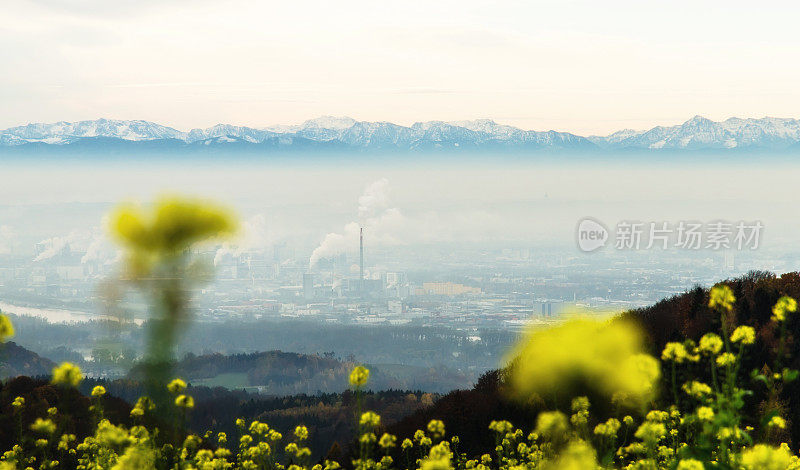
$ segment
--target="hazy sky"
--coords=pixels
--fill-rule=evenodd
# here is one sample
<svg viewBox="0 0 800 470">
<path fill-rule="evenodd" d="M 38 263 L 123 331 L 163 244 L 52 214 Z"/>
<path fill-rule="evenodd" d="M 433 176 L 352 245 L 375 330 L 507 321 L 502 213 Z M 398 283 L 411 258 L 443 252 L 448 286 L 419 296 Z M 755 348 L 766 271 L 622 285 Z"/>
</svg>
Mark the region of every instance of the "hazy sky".
<svg viewBox="0 0 800 470">
<path fill-rule="evenodd" d="M 470 1 L 282 1 L 278 2 L 187 0 L 39 0 L 6 2 L 0 17 L 0 129 L 30 122 L 110 118 L 154 120 L 184 130 L 222 122 L 254 126 L 299 122 L 321 115 L 345 115 L 364 120 L 388 120 L 406 125 L 419 120 L 456 120 L 486 117 L 525 128 L 565 130 L 584 134 L 681 122 L 698 113 L 713 119 L 772 116 L 800 117 L 800 39 L 796 24 L 800 8 L 798 2 L 726 2 Z"/>
</svg>

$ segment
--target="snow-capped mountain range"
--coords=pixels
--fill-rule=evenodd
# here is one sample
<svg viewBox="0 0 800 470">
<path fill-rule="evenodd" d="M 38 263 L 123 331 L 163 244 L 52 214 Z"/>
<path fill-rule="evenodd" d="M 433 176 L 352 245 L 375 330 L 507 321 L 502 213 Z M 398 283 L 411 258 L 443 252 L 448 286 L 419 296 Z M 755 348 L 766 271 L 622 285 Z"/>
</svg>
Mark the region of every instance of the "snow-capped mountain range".
<svg viewBox="0 0 800 470">
<path fill-rule="evenodd" d="M 155 141 L 182 146 L 216 146 L 237 143 L 247 146 L 287 147 L 298 146 L 342 149 L 402 150 L 527 149 L 597 150 L 606 149 L 682 149 L 689 150 L 712 149 L 755 148 L 778 150 L 800 148 L 800 120 L 784 118 L 741 119 L 733 118 L 718 122 L 697 116 L 679 125 L 668 127 L 659 126 L 645 131 L 621 130 L 606 136 L 581 136 L 565 132 L 524 130 L 485 119 L 453 122 L 432 121 L 403 126 L 387 122 L 366 122 L 344 117 L 323 116 L 298 125 L 255 128 L 220 124 L 204 129 L 195 129 L 185 132 L 148 121 L 99 119 L 90 121 L 29 124 L 0 131 L 0 146 L 9 147 L 36 145 L 41 146 L 101 143 L 105 145 Z"/>
</svg>

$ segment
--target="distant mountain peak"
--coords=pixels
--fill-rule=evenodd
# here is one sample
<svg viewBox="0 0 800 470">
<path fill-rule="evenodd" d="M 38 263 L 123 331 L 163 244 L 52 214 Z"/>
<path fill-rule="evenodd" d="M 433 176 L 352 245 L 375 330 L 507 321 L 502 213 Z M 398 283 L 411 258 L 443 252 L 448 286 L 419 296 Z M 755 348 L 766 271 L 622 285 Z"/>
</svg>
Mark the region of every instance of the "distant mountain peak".
<svg viewBox="0 0 800 470">
<path fill-rule="evenodd" d="M 789 118 L 730 118 L 719 122 L 697 115 L 684 122 L 673 126 L 658 126 L 642 131 L 624 129 L 605 136 L 584 137 L 566 132 L 525 130 L 486 118 L 460 121 L 425 121 L 406 126 L 385 122 L 358 121 L 349 117 L 321 116 L 298 125 L 257 128 L 220 123 L 204 129 L 194 129 L 184 132 L 146 120 L 123 120 L 104 118 L 78 122 L 32 123 L 0 131 L 0 147 L 24 146 L 28 144 L 47 145 L 68 145 L 75 144 L 103 146 L 122 145 L 126 142 L 165 142 L 172 146 L 222 146 L 235 144 L 244 149 L 251 145 L 262 145 L 265 151 L 270 148 L 334 149 L 343 151 L 350 149 L 407 151 L 485 149 L 492 151 L 503 149 L 522 151 L 562 150 L 635 149 L 649 150 L 668 149 L 693 150 L 706 149 L 757 148 L 776 150 L 800 149 L 800 121 Z"/>
<path fill-rule="evenodd" d="M 317 118 L 308 120 L 303 123 L 301 127 L 306 129 L 310 128 L 331 129 L 346 129 L 352 127 L 357 121 L 349 117 L 322 116 Z"/>
</svg>

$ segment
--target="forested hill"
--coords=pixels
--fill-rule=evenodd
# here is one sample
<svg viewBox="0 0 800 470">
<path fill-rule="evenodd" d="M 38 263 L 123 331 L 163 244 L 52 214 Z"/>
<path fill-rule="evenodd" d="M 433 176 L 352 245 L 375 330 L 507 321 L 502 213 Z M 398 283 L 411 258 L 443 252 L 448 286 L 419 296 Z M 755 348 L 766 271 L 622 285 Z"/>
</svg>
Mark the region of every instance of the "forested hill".
<svg viewBox="0 0 800 470">
<path fill-rule="evenodd" d="M 340 361 L 331 355 L 301 354 L 276 351 L 226 355 L 221 354 L 199 355 L 188 354 L 175 365 L 175 374 L 198 386 L 220 386 L 231 389 L 243 389 L 273 396 L 303 394 L 339 393 L 349 389 L 348 375 L 356 364 L 350 361 Z M 375 390 L 421 390 L 427 392 L 447 392 L 451 390 L 470 386 L 469 377 L 445 367 L 420 367 L 392 364 L 369 364 L 371 371 L 369 388 Z M 128 377 L 138 381 L 141 377 L 141 368 L 135 365 Z"/>
<path fill-rule="evenodd" d="M 22 347 L 10 341 L 3 344 L 0 348 L 0 379 L 4 379 L 21 375 L 32 377 L 49 375 L 55 365 L 52 361 Z"/>
<path fill-rule="evenodd" d="M 448 429 L 459 436 L 463 445 L 476 453 L 492 451 L 495 444 L 493 436 L 485 431 L 492 420 L 506 419 L 525 429 L 531 428 L 538 412 L 544 409 L 541 403 L 523 404 L 509 398 L 505 391 L 505 371 L 499 370 L 484 375 L 473 389 L 454 391 L 442 397 L 431 407 L 421 410 L 391 426 L 390 431 L 402 436 L 422 427 L 431 419 L 441 419 L 448 424 Z M 761 370 L 774 362 L 777 340 L 776 324 L 770 320 L 773 305 L 783 294 L 800 299 L 800 273 L 794 272 L 779 276 L 766 272 L 752 272 L 740 278 L 723 281 L 732 289 L 737 300 L 734 309 L 735 323 L 755 327 L 757 338 L 755 343 L 742 357 L 743 384 L 754 392 L 746 401 L 747 416 L 759 416 L 758 410 L 768 396 L 764 385 L 747 378 L 751 370 Z M 709 289 L 697 287 L 688 292 L 663 300 L 649 307 L 626 312 L 623 317 L 639 322 L 647 333 L 652 354 L 659 358 L 666 343 L 670 341 L 699 340 L 706 332 L 720 332 L 720 316 L 708 307 Z M 800 440 L 800 380 L 787 384 L 778 394 L 789 423 L 784 440 L 797 444 Z M 800 319 L 796 315 L 787 317 L 789 360 L 786 366 L 796 369 L 800 368 Z M 692 378 L 710 383 L 711 379 L 707 370 L 697 370 Z M 669 397 L 668 373 L 663 378 L 661 397 Z M 678 375 L 679 382 L 691 378 Z M 592 390 L 585 390 L 587 395 L 592 396 Z M 596 402 L 593 406 L 598 407 L 602 403 Z"/>
</svg>

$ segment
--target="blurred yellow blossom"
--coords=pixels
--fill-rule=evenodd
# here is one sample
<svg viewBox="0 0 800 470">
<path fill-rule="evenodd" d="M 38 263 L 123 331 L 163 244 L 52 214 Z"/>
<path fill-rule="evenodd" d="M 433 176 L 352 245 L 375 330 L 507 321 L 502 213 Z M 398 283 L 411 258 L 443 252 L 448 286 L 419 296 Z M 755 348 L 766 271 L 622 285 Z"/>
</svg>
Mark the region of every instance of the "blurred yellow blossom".
<svg viewBox="0 0 800 470">
<path fill-rule="evenodd" d="M 185 381 L 179 378 L 174 378 L 167 386 L 167 390 L 171 393 L 175 394 L 180 393 L 188 386 Z"/>
<path fill-rule="evenodd" d="M 106 394 L 106 389 L 102 386 L 98 385 L 93 388 L 91 392 L 91 396 L 96 397 L 100 397 Z"/>
<path fill-rule="evenodd" d="M 782 296 L 776 303 L 773 308 L 772 311 L 773 314 L 772 319 L 776 321 L 784 321 L 787 313 L 792 313 L 797 311 L 797 303 L 795 299 L 791 297 L 787 296 Z"/>
<path fill-rule="evenodd" d="M 0 314 L 0 342 L 4 342 L 7 339 L 14 336 L 15 333 L 13 325 L 9 318 L 1 313 Z"/>
<path fill-rule="evenodd" d="M 747 470 L 785 470 L 790 464 L 792 457 L 789 451 L 781 447 L 777 448 L 762 444 L 758 444 L 753 447 L 746 450 L 742 453 L 741 460 L 742 467 Z"/>
<path fill-rule="evenodd" d="M 662 352 L 661 359 L 667 361 L 673 361 L 677 363 L 683 363 L 687 356 L 687 351 L 682 343 L 672 342 L 668 342 Z"/>
<path fill-rule="evenodd" d="M 699 419 L 705 421 L 709 421 L 713 420 L 715 414 L 714 413 L 713 409 L 707 406 L 702 406 L 697 409 L 697 415 Z"/>
<path fill-rule="evenodd" d="M 36 432 L 44 434 L 53 434 L 56 430 L 56 425 L 52 420 L 48 419 L 36 418 L 33 424 L 30 425 L 30 429 Z"/>
<path fill-rule="evenodd" d="M 155 264 L 163 260 L 180 255 L 195 243 L 232 234 L 236 228 L 235 220 L 229 211 L 208 202 L 189 198 L 173 197 L 164 197 L 155 202 L 150 211 L 145 211 L 142 207 L 135 205 L 121 206 L 111 218 L 112 232 L 128 250 L 128 265 L 132 275 L 137 276 L 147 275 Z"/>
<path fill-rule="evenodd" d="M 716 364 L 721 367 L 732 366 L 736 361 L 736 356 L 731 353 L 726 352 L 717 357 Z"/>
<path fill-rule="evenodd" d="M 362 414 L 359 421 L 362 426 L 367 426 L 376 427 L 380 425 L 380 416 L 372 411 L 367 411 Z"/>
<path fill-rule="evenodd" d="M 785 419 L 779 416 L 773 416 L 770 420 L 767 425 L 770 427 L 772 427 L 780 429 L 785 429 L 786 427 L 786 423 Z"/>
<path fill-rule="evenodd" d="M 713 355 L 718 354 L 721 350 L 723 346 L 723 341 L 717 334 L 713 333 L 706 333 L 700 340 L 698 348 L 700 351 L 706 354 Z"/>
<path fill-rule="evenodd" d="M 183 394 L 176 397 L 174 402 L 176 406 L 186 409 L 190 409 L 194 407 L 194 401 L 192 397 L 188 395 L 183 395 Z"/>
<path fill-rule="evenodd" d="M 79 367 L 69 362 L 64 362 L 52 370 L 52 383 L 59 385 L 65 385 L 75 387 L 77 387 L 83 379 L 81 371 Z"/>
<path fill-rule="evenodd" d="M 517 393 L 523 396 L 534 394 L 541 396 L 551 396 L 556 393 L 565 391 L 575 385 L 596 387 L 610 397 L 615 395 L 623 401 L 632 404 L 642 404 L 654 398 L 657 380 L 660 376 L 660 366 L 656 359 L 645 354 L 642 335 L 639 329 L 632 324 L 621 320 L 601 321 L 578 318 L 553 327 L 531 330 L 515 350 L 512 383 Z"/>
<path fill-rule="evenodd" d="M 356 366 L 351 372 L 349 376 L 349 381 L 352 386 L 356 387 L 360 387 L 364 386 L 367 382 L 369 377 L 370 371 L 366 368 L 362 366 Z"/>
<path fill-rule="evenodd" d="M 742 344 L 749 345 L 755 343 L 755 331 L 752 327 L 748 326 L 740 326 L 735 329 L 730 338 L 732 342 L 736 343 L 741 341 Z"/>
<path fill-rule="evenodd" d="M 710 289 L 709 300 L 709 307 L 714 308 L 718 307 L 731 312 L 736 299 L 730 287 L 723 284 L 719 284 Z"/>
</svg>

